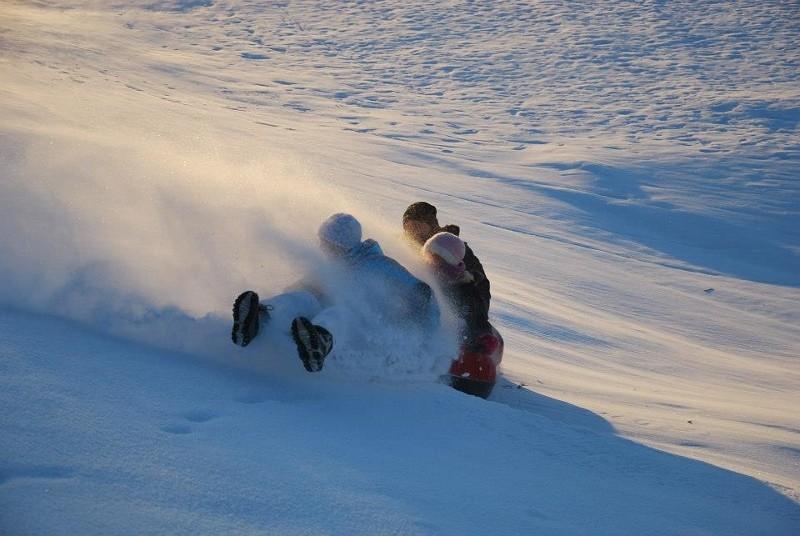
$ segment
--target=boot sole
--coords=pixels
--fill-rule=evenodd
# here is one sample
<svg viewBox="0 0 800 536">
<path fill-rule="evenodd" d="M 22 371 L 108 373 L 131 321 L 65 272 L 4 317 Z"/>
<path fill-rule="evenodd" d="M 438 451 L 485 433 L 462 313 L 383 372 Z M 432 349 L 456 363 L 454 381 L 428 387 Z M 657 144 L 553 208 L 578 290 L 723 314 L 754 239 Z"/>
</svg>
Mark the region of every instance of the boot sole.
<svg viewBox="0 0 800 536">
<path fill-rule="evenodd" d="M 305 368 L 308 372 L 316 372 L 322 369 L 322 363 L 312 357 L 311 351 L 321 348 L 319 338 L 310 321 L 304 318 L 297 318 L 292 323 L 291 329 L 293 338 L 297 347 L 299 356 Z"/>
<path fill-rule="evenodd" d="M 235 301 L 233 307 L 233 318 L 234 322 L 231 335 L 232 340 L 234 344 L 244 347 L 248 345 L 258 333 L 259 327 L 258 314 L 259 316 L 259 299 L 257 293 L 251 291 L 247 291 L 239 295 Z"/>
</svg>

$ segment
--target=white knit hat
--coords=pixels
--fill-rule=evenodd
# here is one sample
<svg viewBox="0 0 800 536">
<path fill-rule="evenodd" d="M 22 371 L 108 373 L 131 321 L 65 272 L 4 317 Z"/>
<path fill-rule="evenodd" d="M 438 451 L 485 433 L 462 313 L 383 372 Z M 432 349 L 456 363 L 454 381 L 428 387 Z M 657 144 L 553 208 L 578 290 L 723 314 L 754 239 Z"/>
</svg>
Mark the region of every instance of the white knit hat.
<svg viewBox="0 0 800 536">
<path fill-rule="evenodd" d="M 331 216 L 322 223 L 318 231 L 318 235 L 319 239 L 345 251 L 349 251 L 361 243 L 362 231 L 360 223 L 351 215 L 342 213 L 338 213 Z"/>
<path fill-rule="evenodd" d="M 441 232 L 436 234 L 426 241 L 422 248 L 422 252 L 426 256 L 433 254 L 438 256 L 449 265 L 454 267 L 462 265 L 466 251 L 466 244 L 457 236 L 447 232 Z"/>
</svg>

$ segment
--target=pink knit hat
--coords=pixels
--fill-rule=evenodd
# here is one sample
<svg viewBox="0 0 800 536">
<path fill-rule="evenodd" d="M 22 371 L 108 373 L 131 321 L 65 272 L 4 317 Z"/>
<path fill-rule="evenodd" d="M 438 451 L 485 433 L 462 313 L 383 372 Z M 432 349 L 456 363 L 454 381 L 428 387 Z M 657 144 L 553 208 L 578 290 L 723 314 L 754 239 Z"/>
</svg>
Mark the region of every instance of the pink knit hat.
<svg viewBox="0 0 800 536">
<path fill-rule="evenodd" d="M 443 271 L 450 278 L 456 279 L 464 274 L 465 269 L 464 258 L 466 250 L 466 245 L 460 238 L 453 234 L 446 232 L 441 232 L 436 234 L 426 241 L 422 248 L 422 252 L 423 256 Z"/>
</svg>

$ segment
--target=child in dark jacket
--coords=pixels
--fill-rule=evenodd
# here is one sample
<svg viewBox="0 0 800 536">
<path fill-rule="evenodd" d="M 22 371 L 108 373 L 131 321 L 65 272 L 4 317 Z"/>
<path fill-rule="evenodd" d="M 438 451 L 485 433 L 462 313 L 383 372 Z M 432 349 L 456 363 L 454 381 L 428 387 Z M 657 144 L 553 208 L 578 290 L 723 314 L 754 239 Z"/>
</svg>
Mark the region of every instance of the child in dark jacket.
<svg viewBox="0 0 800 536">
<path fill-rule="evenodd" d="M 426 262 L 432 269 L 443 293 L 450 305 L 463 322 L 460 355 L 453 363 L 450 370 L 450 380 L 453 387 L 464 392 L 487 398 L 496 382 L 496 369 L 502 358 L 503 342 L 499 334 L 490 323 L 488 317 L 488 304 L 483 297 L 481 284 L 485 277 L 482 272 L 474 273 L 467 270 L 465 260 L 466 244 L 455 235 L 447 232 L 439 232 L 427 240 L 422 248 L 422 255 Z"/>
<path fill-rule="evenodd" d="M 402 219 L 404 232 L 408 239 L 420 247 L 433 236 L 440 232 L 447 232 L 459 236 L 460 228 L 456 225 L 450 225 L 440 226 L 437 217 L 437 211 L 436 207 L 426 202 L 417 202 L 410 205 L 404 213 Z M 477 294 L 484 303 L 484 307 L 488 311 L 491 301 L 490 283 L 479 260 L 470 247 L 465 243 L 464 261 L 466 270 L 476 278 Z"/>
</svg>

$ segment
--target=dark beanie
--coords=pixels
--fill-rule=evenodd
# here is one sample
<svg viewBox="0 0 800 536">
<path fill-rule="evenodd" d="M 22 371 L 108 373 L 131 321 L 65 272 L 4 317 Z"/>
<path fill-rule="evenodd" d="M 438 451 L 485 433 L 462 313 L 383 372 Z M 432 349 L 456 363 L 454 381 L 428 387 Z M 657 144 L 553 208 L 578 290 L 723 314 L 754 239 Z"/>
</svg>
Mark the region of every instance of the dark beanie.
<svg viewBox="0 0 800 536">
<path fill-rule="evenodd" d="M 408 221 L 417 221 L 434 224 L 437 220 L 437 208 L 426 202 L 417 202 L 410 205 L 403 214 L 402 220 L 404 225 Z"/>
</svg>

